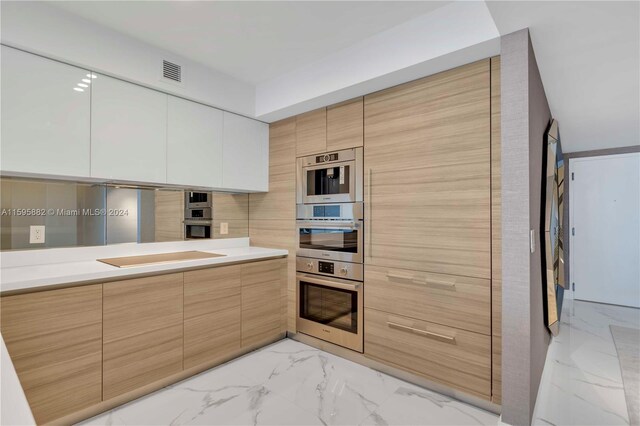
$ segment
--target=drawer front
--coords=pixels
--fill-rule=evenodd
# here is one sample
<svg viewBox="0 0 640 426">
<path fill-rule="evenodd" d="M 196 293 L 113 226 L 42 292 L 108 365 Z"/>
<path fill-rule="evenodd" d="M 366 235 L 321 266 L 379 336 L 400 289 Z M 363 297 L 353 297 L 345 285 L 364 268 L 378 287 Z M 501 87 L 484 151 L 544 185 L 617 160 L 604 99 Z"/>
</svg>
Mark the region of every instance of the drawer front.
<svg viewBox="0 0 640 426">
<path fill-rule="evenodd" d="M 371 309 L 365 309 L 365 355 L 441 383 L 487 399 L 491 397 L 491 342 L 489 336 L 387 313 Z"/>
<path fill-rule="evenodd" d="M 491 303 L 490 280 L 396 269 L 365 265 L 365 307 L 480 333 L 491 335 Z"/>
</svg>

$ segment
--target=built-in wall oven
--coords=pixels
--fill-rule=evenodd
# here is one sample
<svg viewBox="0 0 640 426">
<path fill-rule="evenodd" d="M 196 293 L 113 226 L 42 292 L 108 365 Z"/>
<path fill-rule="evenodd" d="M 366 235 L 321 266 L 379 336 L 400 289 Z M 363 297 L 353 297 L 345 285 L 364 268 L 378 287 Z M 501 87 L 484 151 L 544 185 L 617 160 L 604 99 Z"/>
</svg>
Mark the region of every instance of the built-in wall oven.
<svg viewBox="0 0 640 426">
<path fill-rule="evenodd" d="M 213 218 L 212 205 L 212 192 L 203 192 L 185 191 L 184 227 L 184 235 L 185 239 L 207 239 L 212 237 L 212 222 Z"/>
<path fill-rule="evenodd" d="M 346 203 L 344 204 L 302 205 L 297 205 L 297 256 L 339 261 L 363 263 L 363 203 Z"/>
<path fill-rule="evenodd" d="M 363 202 L 363 172 L 362 168 L 363 160 L 363 148 L 356 148 L 297 158 L 297 204 L 337 203 L 350 202 Z"/>
<path fill-rule="evenodd" d="M 327 261 L 317 259 L 297 257 L 297 317 L 296 321 L 297 331 L 363 353 L 363 285 L 362 281 L 363 265 L 343 262 Z"/>
</svg>

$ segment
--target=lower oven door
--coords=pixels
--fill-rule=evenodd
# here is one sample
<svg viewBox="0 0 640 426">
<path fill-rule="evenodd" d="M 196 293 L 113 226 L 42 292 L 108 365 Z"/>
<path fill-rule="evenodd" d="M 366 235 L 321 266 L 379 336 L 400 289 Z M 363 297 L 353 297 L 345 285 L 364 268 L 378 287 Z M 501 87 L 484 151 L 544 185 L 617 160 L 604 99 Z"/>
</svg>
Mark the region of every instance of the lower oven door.
<svg viewBox="0 0 640 426">
<path fill-rule="evenodd" d="M 297 331 L 356 351 L 363 352 L 363 298 L 362 283 L 332 278 L 326 278 L 297 273 Z"/>
<path fill-rule="evenodd" d="M 297 250 L 296 254 L 299 256 L 316 258 L 358 263 L 363 262 L 363 234 L 362 223 L 359 221 L 349 221 L 297 220 L 297 227 L 298 234 L 297 239 Z"/>
</svg>

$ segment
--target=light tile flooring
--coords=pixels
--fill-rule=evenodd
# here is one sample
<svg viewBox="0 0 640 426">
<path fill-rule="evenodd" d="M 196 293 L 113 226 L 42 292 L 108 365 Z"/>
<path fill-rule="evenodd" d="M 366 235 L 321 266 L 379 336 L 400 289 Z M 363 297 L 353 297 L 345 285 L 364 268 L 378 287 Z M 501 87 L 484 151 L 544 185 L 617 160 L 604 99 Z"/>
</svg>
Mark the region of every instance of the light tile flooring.
<svg viewBox="0 0 640 426">
<path fill-rule="evenodd" d="M 286 339 L 238 359 L 88 420 L 83 424 L 100 425 L 322 425 L 497 425 L 497 415 L 424 389 L 290 339 Z"/>
<path fill-rule="evenodd" d="M 564 304 L 559 335 L 553 339 L 549 349 L 534 414 L 534 424 L 541 425 L 623 425 L 629 422 L 620 368 L 616 350 L 609 327 L 612 324 L 628 327 L 640 328 L 640 310 L 636 309 L 567 299 Z"/>
</svg>

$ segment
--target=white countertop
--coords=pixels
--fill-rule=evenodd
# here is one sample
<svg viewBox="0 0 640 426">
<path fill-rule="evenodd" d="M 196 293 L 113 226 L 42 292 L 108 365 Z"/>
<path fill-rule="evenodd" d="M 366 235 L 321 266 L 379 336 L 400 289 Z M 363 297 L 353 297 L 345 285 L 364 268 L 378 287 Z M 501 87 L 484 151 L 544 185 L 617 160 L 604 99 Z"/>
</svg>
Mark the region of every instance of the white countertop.
<svg viewBox="0 0 640 426">
<path fill-rule="evenodd" d="M 249 246 L 249 238 L 237 238 L 221 240 L 203 240 L 140 244 L 121 244 L 109 246 L 85 247 L 18 251 L 0 253 L 0 292 L 9 292 L 47 287 L 47 286 L 132 277 L 143 274 L 166 272 L 191 268 L 283 256 L 288 254 L 287 250 L 253 247 Z M 120 268 L 97 261 L 98 258 L 118 257 L 165 253 L 190 250 L 197 250 L 225 255 L 222 257 L 193 260 L 135 267 Z"/>
</svg>

